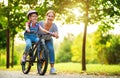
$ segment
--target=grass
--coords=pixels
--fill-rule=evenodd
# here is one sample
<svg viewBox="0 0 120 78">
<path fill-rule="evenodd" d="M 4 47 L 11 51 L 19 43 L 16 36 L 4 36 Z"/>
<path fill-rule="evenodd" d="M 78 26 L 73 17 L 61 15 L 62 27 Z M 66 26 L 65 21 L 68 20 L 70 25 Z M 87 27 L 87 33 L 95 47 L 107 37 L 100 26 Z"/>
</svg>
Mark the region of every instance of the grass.
<svg viewBox="0 0 120 78">
<path fill-rule="evenodd" d="M 58 73 L 63 73 L 76 74 L 74 73 L 79 74 L 87 74 L 102 75 L 120 75 L 120 65 L 106 65 L 102 64 L 104 65 L 100 64 L 87 64 L 86 67 L 86 71 L 82 71 L 82 67 L 80 63 L 73 63 L 69 62 L 71 63 L 57 63 L 55 64 L 55 68 L 56 68 Z M 21 71 L 21 65 L 16 65 L 18 66 L 14 66 L 12 69 L 11 67 L 8 69 L 7 70 L 5 66 L 1 66 L 0 69 L 1 70 L 6 70 L 17 71 Z M 36 63 L 32 68 L 31 71 L 37 72 L 35 71 L 37 71 L 36 67 Z M 49 72 L 50 67 L 48 65 L 48 71 L 46 72 Z"/>
</svg>

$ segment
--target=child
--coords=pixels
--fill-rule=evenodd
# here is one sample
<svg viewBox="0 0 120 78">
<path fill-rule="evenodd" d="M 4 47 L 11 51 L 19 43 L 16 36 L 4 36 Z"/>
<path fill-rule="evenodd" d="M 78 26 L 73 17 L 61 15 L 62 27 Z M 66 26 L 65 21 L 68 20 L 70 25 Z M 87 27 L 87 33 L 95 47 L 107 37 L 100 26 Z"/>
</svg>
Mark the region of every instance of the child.
<svg viewBox="0 0 120 78">
<path fill-rule="evenodd" d="M 28 22 L 26 22 L 26 30 L 24 34 L 24 38 L 26 43 L 26 47 L 22 58 L 22 63 L 24 63 L 26 59 L 26 57 L 28 54 L 29 50 L 32 45 L 32 41 L 33 42 L 37 43 L 39 40 L 39 39 L 36 34 L 39 29 L 44 32 L 46 33 L 50 33 L 50 32 L 42 28 L 39 24 L 38 22 L 37 24 L 38 16 L 38 12 L 34 10 L 30 10 L 27 14 Z"/>
</svg>

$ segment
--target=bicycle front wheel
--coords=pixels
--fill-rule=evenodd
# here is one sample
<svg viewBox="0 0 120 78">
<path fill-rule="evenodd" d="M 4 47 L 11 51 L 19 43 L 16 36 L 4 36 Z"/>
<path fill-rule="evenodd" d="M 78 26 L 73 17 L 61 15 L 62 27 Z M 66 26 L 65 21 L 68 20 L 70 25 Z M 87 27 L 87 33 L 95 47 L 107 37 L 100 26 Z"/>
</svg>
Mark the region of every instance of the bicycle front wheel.
<svg viewBox="0 0 120 78">
<path fill-rule="evenodd" d="M 39 75 L 44 75 L 46 73 L 48 65 L 48 53 L 47 48 L 44 48 L 39 54 L 38 56 L 37 67 Z"/>
<path fill-rule="evenodd" d="M 31 64 L 30 60 L 30 56 L 28 55 L 25 62 L 21 64 L 22 66 L 22 71 L 24 74 L 28 74 L 30 70 L 32 65 Z"/>
</svg>

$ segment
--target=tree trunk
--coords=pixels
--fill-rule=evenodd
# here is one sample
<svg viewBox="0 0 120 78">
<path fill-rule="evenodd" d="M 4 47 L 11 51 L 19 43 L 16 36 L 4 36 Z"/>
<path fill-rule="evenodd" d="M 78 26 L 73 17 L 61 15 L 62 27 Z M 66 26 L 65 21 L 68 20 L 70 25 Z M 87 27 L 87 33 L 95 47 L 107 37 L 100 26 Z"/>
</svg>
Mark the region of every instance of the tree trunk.
<svg viewBox="0 0 120 78">
<path fill-rule="evenodd" d="M 9 64 L 10 58 L 9 60 L 10 54 L 10 46 L 9 48 L 10 44 L 10 39 L 9 32 L 9 28 L 7 28 L 6 31 L 6 39 L 7 37 L 6 44 L 6 52 L 7 50 L 6 55 L 6 68 L 9 68 Z"/>
<path fill-rule="evenodd" d="M 11 61 L 11 66 L 13 69 L 14 61 L 14 34 L 12 37 L 12 48 Z"/>
<path fill-rule="evenodd" d="M 86 58 L 85 60 L 86 54 L 86 37 L 87 31 L 88 19 L 88 11 L 89 7 L 88 3 L 89 5 L 89 0 L 86 0 L 86 8 L 85 12 L 86 10 L 85 18 L 85 22 L 84 20 L 85 25 L 84 30 L 83 40 L 82 49 L 82 70 L 85 71 L 86 69 Z"/>
</svg>

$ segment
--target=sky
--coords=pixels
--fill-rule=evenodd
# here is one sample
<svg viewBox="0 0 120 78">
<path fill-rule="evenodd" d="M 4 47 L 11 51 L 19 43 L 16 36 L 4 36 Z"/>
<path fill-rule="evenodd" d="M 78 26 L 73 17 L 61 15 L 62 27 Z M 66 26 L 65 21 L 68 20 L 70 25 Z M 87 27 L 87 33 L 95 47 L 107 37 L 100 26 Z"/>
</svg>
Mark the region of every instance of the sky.
<svg viewBox="0 0 120 78">
<path fill-rule="evenodd" d="M 64 37 L 65 36 L 70 33 L 74 35 L 75 36 L 76 36 L 82 32 L 84 32 L 84 24 L 82 22 L 81 24 L 77 25 L 79 24 L 69 24 L 61 25 L 57 24 L 57 25 L 59 32 L 60 39 L 58 40 L 62 40 Z M 89 26 L 87 28 L 87 33 L 92 33 L 96 31 L 97 30 L 97 26 L 93 25 Z"/>
</svg>

